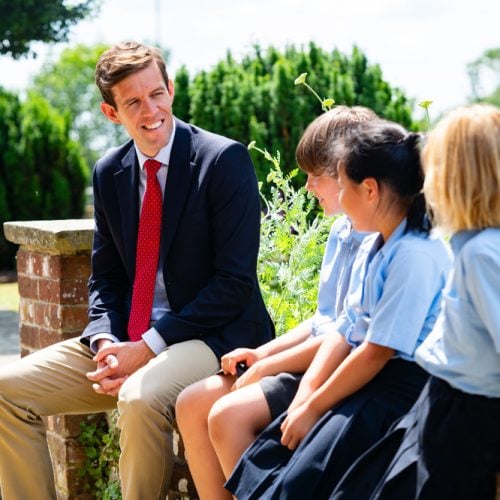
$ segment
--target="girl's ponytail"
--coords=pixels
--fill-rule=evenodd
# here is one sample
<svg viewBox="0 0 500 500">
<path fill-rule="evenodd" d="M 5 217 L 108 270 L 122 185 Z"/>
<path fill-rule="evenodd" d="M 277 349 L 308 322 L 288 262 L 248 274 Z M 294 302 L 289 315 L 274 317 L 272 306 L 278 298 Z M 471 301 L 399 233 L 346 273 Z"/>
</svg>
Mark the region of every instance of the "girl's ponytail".
<svg viewBox="0 0 500 500">
<path fill-rule="evenodd" d="M 432 227 L 431 220 L 427 212 L 427 203 L 423 192 L 424 174 L 420 159 L 420 152 L 423 139 L 423 135 L 419 133 L 409 133 L 402 142 L 402 146 L 407 149 L 410 161 L 406 162 L 410 171 L 408 173 L 408 196 L 413 198 L 407 210 L 407 224 L 406 231 L 411 230 L 420 232 L 429 233 Z"/>
</svg>

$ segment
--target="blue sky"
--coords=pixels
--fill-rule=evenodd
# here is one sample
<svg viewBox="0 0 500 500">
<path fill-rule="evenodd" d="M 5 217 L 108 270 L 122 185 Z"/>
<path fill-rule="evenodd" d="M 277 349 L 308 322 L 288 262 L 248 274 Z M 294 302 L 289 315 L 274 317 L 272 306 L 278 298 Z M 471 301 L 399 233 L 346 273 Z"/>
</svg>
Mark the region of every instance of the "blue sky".
<svg viewBox="0 0 500 500">
<path fill-rule="evenodd" d="M 104 0 L 100 13 L 95 19 L 82 22 L 73 29 L 70 42 L 94 43 L 99 41 L 110 43 L 128 39 L 159 43 L 171 50 L 170 73 L 184 63 L 191 70 L 207 69 L 223 57 L 229 48 L 237 58 L 248 51 L 253 43 L 282 47 L 287 44 L 305 44 L 312 40 L 329 51 L 335 47 L 347 53 L 356 43 L 373 63 L 379 63 L 387 80 L 418 101 L 431 98 L 434 102 L 432 110 L 435 114 L 465 102 L 471 91 L 465 65 L 480 56 L 486 49 L 500 46 L 500 2 L 491 0 L 304 0 Z M 63 46 L 39 46 L 39 57 L 35 60 L 12 61 L 4 57 L 0 58 L 0 85 L 13 90 L 22 90 L 40 67 L 50 51 L 57 53 Z"/>
</svg>

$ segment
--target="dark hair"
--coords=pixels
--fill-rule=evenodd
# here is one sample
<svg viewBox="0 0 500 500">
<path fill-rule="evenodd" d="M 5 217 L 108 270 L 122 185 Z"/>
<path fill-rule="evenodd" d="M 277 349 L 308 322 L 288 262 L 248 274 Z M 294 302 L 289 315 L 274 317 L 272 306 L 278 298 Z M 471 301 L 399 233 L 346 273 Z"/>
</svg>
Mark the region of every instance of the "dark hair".
<svg viewBox="0 0 500 500">
<path fill-rule="evenodd" d="M 115 85 L 127 77 L 155 63 L 161 72 L 164 81 L 168 90 L 168 76 L 164 60 L 159 50 L 136 42 L 131 41 L 115 45 L 101 55 L 96 66 L 95 76 L 95 80 L 104 101 L 114 107 L 116 107 L 112 89 Z"/>
<path fill-rule="evenodd" d="M 338 159 L 332 146 L 333 142 L 343 138 L 349 128 L 368 121 L 378 119 L 377 115 L 372 110 L 359 106 L 351 107 L 340 105 L 319 116 L 308 125 L 301 138 L 296 149 L 296 159 L 301 169 L 308 173 L 315 175 L 327 174 L 336 177 Z"/>
<path fill-rule="evenodd" d="M 422 191 L 424 179 L 424 175 L 420 159 L 420 141 L 422 136 L 417 133 L 409 133 L 401 126 L 395 123 L 383 120 L 363 124 L 350 131 L 349 136 L 345 139 L 341 155 L 341 162 L 346 174 L 350 179 L 359 184 L 366 178 L 374 178 L 380 185 L 388 187 L 393 199 L 388 201 L 399 204 L 406 209 L 407 225 L 405 231 L 412 230 L 428 233 L 432 227 L 426 212 L 426 201 Z"/>
</svg>

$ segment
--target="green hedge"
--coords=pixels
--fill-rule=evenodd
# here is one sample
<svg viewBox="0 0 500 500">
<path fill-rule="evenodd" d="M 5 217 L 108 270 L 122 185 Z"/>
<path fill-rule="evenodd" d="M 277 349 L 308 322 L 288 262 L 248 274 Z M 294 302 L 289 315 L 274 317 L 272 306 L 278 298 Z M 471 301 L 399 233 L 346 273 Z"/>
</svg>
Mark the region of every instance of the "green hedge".
<svg viewBox="0 0 500 500">
<path fill-rule="evenodd" d="M 21 102 L 18 96 L 0 89 L 0 223 L 11 220 L 26 220 L 79 218 L 84 212 L 84 192 L 89 173 L 87 165 L 77 144 L 69 138 L 69 125 L 40 95 L 33 93 L 28 95 L 25 101 Z M 0 240 L 0 269 L 13 268 L 16 246 L 4 240 L 3 231 Z"/>
<path fill-rule="evenodd" d="M 286 173 L 295 168 L 295 148 L 305 128 L 321 111 L 321 107 L 303 86 L 295 87 L 292 82 L 302 73 L 308 72 L 307 81 L 322 98 L 333 98 L 336 104 L 368 106 L 381 116 L 399 123 L 408 128 L 414 128 L 412 117 L 413 103 L 397 88 L 392 87 L 384 79 L 380 67 L 376 64 L 370 64 L 364 54 L 355 46 L 349 56 L 335 50 L 328 52 L 311 43 L 305 48 L 300 50 L 292 45 L 281 52 L 273 47 L 264 50 L 256 45 L 251 53 L 238 62 L 228 53 L 226 58 L 207 71 L 202 71 L 191 77 L 185 67 L 179 69 L 175 76 L 176 95 L 174 107 L 177 116 L 209 130 L 234 138 L 246 144 L 254 140 L 259 146 L 270 148 L 281 153 L 283 167 Z M 259 179 L 264 181 L 269 170 L 269 163 L 260 155 L 252 153 Z M 295 181 L 296 188 L 301 185 L 305 179 L 300 172 Z"/>
</svg>

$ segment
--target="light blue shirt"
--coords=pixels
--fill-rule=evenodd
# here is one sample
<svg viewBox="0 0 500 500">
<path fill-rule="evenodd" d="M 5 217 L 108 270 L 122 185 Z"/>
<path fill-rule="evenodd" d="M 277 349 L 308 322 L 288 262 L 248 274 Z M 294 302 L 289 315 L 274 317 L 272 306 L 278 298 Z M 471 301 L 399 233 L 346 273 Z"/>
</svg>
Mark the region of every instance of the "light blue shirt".
<svg viewBox="0 0 500 500">
<path fill-rule="evenodd" d="M 380 234 L 374 234 L 364 238 L 353 266 L 350 286 L 346 298 L 343 312 L 336 322 L 337 329 L 354 348 L 366 341 L 394 349 L 396 357 L 413 360 L 414 351 L 426 337 L 433 327 L 439 312 L 442 292 L 451 264 L 451 254 L 445 242 L 435 235 L 428 235 L 411 231 L 405 233 L 406 219 L 401 222 L 384 245 Z"/>
<path fill-rule="evenodd" d="M 464 392 L 491 397 L 500 398 L 500 228 L 492 228 L 481 231 L 462 231 L 452 237 L 451 242 L 455 257 L 454 269 L 449 278 L 445 289 L 443 310 L 434 329 L 416 353 L 416 361 L 427 371 L 433 375 L 445 380 L 452 386 Z"/>
<path fill-rule="evenodd" d="M 312 319 L 312 335 L 319 335 L 335 331 L 335 320 L 342 311 L 344 301 L 348 288 L 352 268 L 358 249 L 366 234 L 354 231 L 349 220 L 346 216 L 340 216 L 332 225 L 325 248 L 320 272 L 317 309 Z"/>
</svg>

